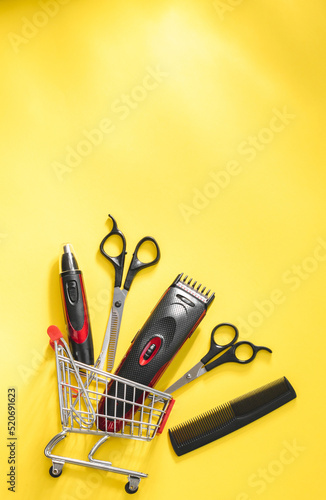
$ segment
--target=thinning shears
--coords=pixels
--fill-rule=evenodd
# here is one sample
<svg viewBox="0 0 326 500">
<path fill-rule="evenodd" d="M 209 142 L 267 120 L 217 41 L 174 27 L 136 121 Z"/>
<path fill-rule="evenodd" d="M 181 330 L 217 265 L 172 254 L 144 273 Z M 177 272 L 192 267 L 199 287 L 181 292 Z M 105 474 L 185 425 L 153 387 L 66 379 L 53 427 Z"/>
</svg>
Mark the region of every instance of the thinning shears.
<svg viewBox="0 0 326 500">
<path fill-rule="evenodd" d="M 102 370 L 104 366 L 106 357 L 108 352 L 107 371 L 112 370 L 114 362 L 121 322 L 126 296 L 137 273 L 141 270 L 147 267 L 152 266 L 158 262 L 160 258 L 160 250 L 158 244 L 154 238 L 147 236 L 141 239 L 136 246 L 132 258 L 123 287 L 121 286 L 123 276 L 126 251 L 126 240 L 124 235 L 118 228 L 117 224 L 114 218 L 109 213 L 109 218 L 112 220 L 113 226 L 110 232 L 103 239 L 100 245 L 100 250 L 104 257 L 109 260 L 114 267 L 115 273 L 114 293 L 112 305 L 101 351 L 97 360 L 95 366 Z M 122 250 L 120 254 L 116 256 L 111 256 L 104 250 L 104 246 L 108 239 L 114 236 L 118 236 L 121 240 L 122 244 Z M 153 243 L 156 249 L 156 255 L 154 259 L 148 262 L 143 262 L 139 260 L 138 255 L 140 247 L 148 242 Z"/>
<path fill-rule="evenodd" d="M 242 341 L 236 342 L 239 336 L 238 329 L 233 325 L 229 323 L 222 323 L 215 326 L 211 333 L 211 342 L 209 351 L 198 363 L 167 389 L 164 392 L 171 393 L 216 367 L 229 362 L 234 362 L 242 364 L 247 364 L 254 360 L 258 351 L 265 350 L 271 353 L 271 349 L 263 346 L 257 346 L 248 341 Z M 233 337 L 231 341 L 225 344 L 224 343 L 220 344 L 215 341 L 219 333 L 223 332 L 223 327 L 233 330 Z M 252 354 L 239 358 L 239 348 L 242 346 L 248 346 Z M 215 360 L 208 363 L 211 360 L 223 352 L 226 351 L 222 355 Z"/>
</svg>

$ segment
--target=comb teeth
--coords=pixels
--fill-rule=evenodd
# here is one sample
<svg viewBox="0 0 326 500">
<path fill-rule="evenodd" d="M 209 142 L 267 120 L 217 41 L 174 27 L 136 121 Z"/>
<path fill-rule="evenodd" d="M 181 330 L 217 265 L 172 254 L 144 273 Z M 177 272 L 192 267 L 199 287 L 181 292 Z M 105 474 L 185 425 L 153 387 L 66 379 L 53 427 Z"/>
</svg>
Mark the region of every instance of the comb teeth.
<svg viewBox="0 0 326 500">
<path fill-rule="evenodd" d="M 178 446 L 184 446 L 189 444 L 200 436 L 207 436 L 217 429 L 222 427 L 236 418 L 230 404 L 226 403 L 216 408 L 206 412 L 199 416 L 193 418 L 171 429 L 175 441 Z"/>
<path fill-rule="evenodd" d="M 208 289 L 206 293 L 204 294 L 205 289 L 206 291 L 206 286 L 202 286 L 200 283 L 196 288 L 197 282 L 187 275 L 184 276 L 183 273 L 179 275 L 174 283 L 181 288 L 182 288 L 206 303 L 207 305 L 213 300 L 215 296 L 214 292 L 209 296 L 211 289 Z"/>
<path fill-rule="evenodd" d="M 278 408 L 296 397 L 296 393 L 287 379 L 284 377 L 257 389 L 191 419 L 169 430 L 170 439 L 175 452 L 179 456 L 194 450 L 230 433 L 252 422 Z"/>
</svg>

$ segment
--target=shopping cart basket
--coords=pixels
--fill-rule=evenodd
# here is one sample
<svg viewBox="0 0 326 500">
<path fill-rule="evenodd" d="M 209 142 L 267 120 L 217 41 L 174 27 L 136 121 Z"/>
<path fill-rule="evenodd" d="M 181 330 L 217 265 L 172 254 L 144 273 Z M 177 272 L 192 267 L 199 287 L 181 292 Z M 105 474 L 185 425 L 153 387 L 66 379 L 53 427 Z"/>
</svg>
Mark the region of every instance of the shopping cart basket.
<svg viewBox="0 0 326 500">
<path fill-rule="evenodd" d="M 48 334 L 52 337 L 51 344 L 55 351 L 57 378 L 62 431 L 52 438 L 45 448 L 44 454 L 53 461 L 50 470 L 51 477 L 60 477 L 65 463 L 89 467 L 128 476 L 128 482 L 125 487 L 127 493 L 135 493 L 139 487 L 140 479 L 148 476 L 144 473 L 113 466 L 111 462 L 95 459 L 94 454 L 105 441 L 111 436 L 147 441 L 151 440 L 157 433 L 161 433 L 173 405 L 173 400 L 171 395 L 100 370 L 94 367 L 78 362 L 73 359 L 69 348 L 60 331 L 56 329 L 60 333 L 56 335 Z M 69 434 L 67 433 L 78 433 L 100 435 L 99 439 L 89 452 L 87 461 L 56 455 L 52 453 L 55 446 Z M 110 421 L 109 431 L 103 431 L 99 429 L 99 419 L 103 419 L 103 413 L 99 413 L 99 402 L 103 397 L 113 399 L 121 407 L 121 403 L 129 409 L 126 413 L 118 416 L 114 414 L 107 417 Z M 108 384 L 115 384 L 115 394 L 106 395 Z"/>
</svg>

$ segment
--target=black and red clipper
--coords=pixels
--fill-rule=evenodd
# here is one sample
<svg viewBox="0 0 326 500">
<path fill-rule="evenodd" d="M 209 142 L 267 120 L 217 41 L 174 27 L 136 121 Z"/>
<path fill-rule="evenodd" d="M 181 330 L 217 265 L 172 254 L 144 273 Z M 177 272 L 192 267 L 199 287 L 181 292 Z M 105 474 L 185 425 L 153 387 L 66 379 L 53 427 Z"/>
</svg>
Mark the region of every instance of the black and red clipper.
<svg viewBox="0 0 326 500">
<path fill-rule="evenodd" d="M 184 343 L 190 336 L 204 317 L 215 296 L 209 289 L 205 294 L 206 288 L 186 276 L 180 274 L 166 291 L 143 326 L 136 335 L 115 373 L 119 376 L 150 387 L 154 386 Z M 137 393 L 142 394 L 140 390 L 130 387 L 126 388 L 118 382 L 112 381 L 100 401 L 98 409 L 99 416 L 98 423 L 100 429 L 109 432 L 115 432 L 120 430 L 123 424 L 119 418 L 128 419 L 132 411 L 132 404 L 138 401 Z M 117 398 L 112 399 L 113 394 L 122 400 L 117 402 Z"/>
<path fill-rule="evenodd" d="M 94 365 L 94 358 L 93 343 L 85 290 L 82 274 L 75 257 L 72 245 L 66 243 L 63 247 L 63 252 L 60 262 L 60 285 L 69 343 L 73 358 L 77 361 L 90 365 Z"/>
</svg>

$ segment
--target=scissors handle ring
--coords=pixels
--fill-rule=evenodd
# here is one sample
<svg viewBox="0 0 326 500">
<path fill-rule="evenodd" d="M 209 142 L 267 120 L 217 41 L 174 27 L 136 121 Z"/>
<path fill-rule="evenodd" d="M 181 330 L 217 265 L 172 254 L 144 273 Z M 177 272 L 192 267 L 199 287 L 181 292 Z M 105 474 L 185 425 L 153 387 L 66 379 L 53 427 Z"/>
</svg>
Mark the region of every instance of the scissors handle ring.
<svg viewBox="0 0 326 500">
<path fill-rule="evenodd" d="M 231 356 L 233 355 L 235 359 L 231 360 L 240 364 L 246 364 L 252 362 L 255 358 L 257 354 L 260 350 L 265 350 L 269 352 L 273 352 L 269 348 L 262 346 L 257 346 L 254 344 L 248 341 L 240 341 L 233 345 L 229 351 Z M 246 359 L 241 359 L 237 356 L 236 352 L 238 348 L 243 345 L 249 346 L 252 349 L 252 353 L 250 357 Z"/>
<path fill-rule="evenodd" d="M 257 346 L 247 341 L 242 341 L 235 343 L 227 348 L 225 352 L 218 358 L 205 366 L 206 371 L 209 371 L 216 367 L 229 362 L 233 362 L 241 364 L 247 364 L 254 360 L 257 354 L 260 350 L 264 350 L 272 353 L 271 349 L 263 346 Z M 249 345 L 253 351 L 251 355 L 248 359 L 241 359 L 237 356 L 236 351 L 241 345 Z"/>
<path fill-rule="evenodd" d="M 220 345 L 215 342 L 214 337 L 216 330 L 224 326 L 231 327 L 234 331 L 235 332 L 234 336 L 230 342 L 226 344 L 223 344 L 224 349 L 225 348 L 235 343 L 239 336 L 239 332 L 237 327 L 234 325 L 230 323 L 221 323 L 214 327 L 214 328 L 211 333 L 211 342 L 215 344 L 216 345 Z"/>
<path fill-rule="evenodd" d="M 231 346 L 235 343 L 239 336 L 239 332 L 237 327 L 230 323 L 221 323 L 214 327 L 211 333 L 211 341 L 210 348 L 208 352 L 201 360 L 202 363 L 205 364 L 214 357 Z M 226 344 L 222 345 L 219 344 L 215 341 L 214 336 L 216 331 L 223 326 L 229 327 L 234 330 L 234 336 L 231 341 Z"/>
<path fill-rule="evenodd" d="M 124 285 L 124 290 L 129 290 L 132 282 L 135 276 L 140 270 L 151 266 L 156 264 L 159 260 L 161 255 L 160 250 L 158 244 L 154 238 L 149 236 L 146 236 L 139 241 L 135 249 L 130 265 Z M 148 262 L 142 262 L 138 257 L 138 252 L 140 248 L 144 243 L 149 241 L 155 245 L 156 251 L 156 257 L 152 260 Z"/>
<path fill-rule="evenodd" d="M 113 226 L 111 230 L 103 239 L 100 244 L 100 250 L 103 256 L 108 260 L 109 260 L 114 267 L 115 271 L 115 287 L 120 287 L 122 280 L 123 271 L 126 252 L 126 241 L 124 236 L 122 232 L 118 228 L 117 224 L 114 218 L 109 214 L 108 217 L 112 219 Z M 114 235 L 116 235 L 121 239 L 122 243 L 122 250 L 120 254 L 116 256 L 111 256 L 104 250 L 104 246 L 107 240 Z"/>
</svg>

